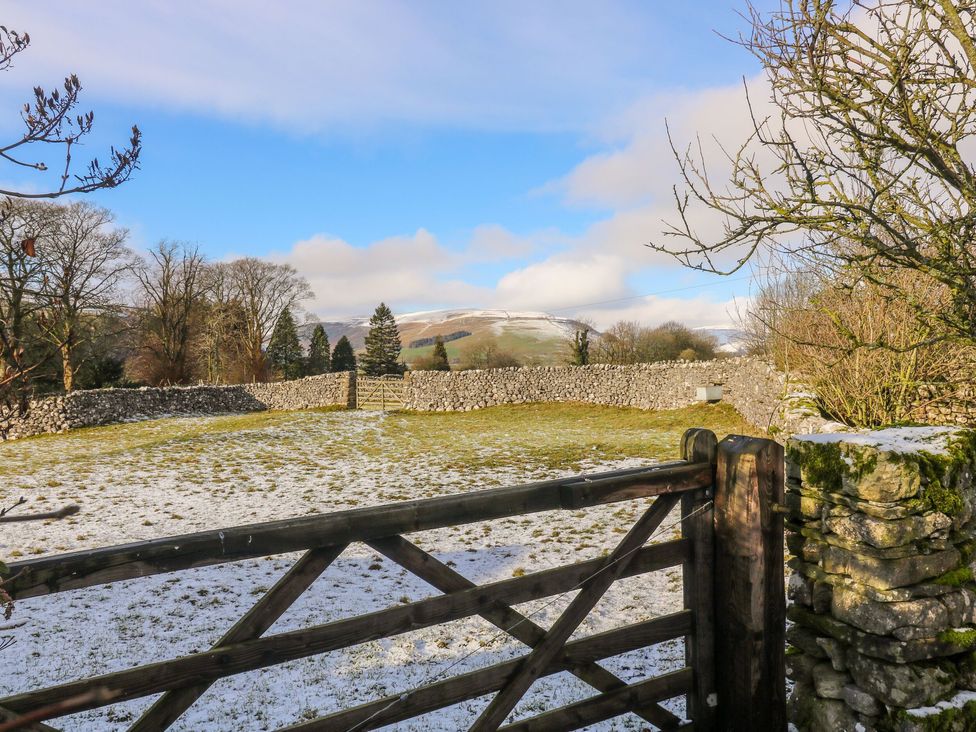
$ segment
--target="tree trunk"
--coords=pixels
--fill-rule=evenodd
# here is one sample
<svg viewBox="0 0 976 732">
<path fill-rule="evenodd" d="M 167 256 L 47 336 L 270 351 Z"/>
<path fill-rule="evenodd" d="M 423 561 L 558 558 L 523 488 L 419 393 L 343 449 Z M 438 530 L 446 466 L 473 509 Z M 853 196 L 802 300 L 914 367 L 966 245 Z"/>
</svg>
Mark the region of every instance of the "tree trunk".
<svg viewBox="0 0 976 732">
<path fill-rule="evenodd" d="M 63 371 L 63 384 L 65 392 L 70 392 L 74 390 L 74 369 L 72 363 L 72 349 L 70 339 L 67 339 L 61 344 L 60 349 Z"/>
</svg>

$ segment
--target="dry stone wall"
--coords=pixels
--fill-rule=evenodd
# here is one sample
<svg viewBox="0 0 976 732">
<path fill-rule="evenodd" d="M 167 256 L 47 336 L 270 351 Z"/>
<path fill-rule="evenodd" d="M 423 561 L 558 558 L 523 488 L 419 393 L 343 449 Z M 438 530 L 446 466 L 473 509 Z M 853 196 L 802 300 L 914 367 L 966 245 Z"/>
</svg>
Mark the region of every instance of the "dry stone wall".
<svg viewBox="0 0 976 732">
<path fill-rule="evenodd" d="M 787 545 L 791 554 L 788 590 L 792 603 L 787 615 L 794 625 L 788 630 L 787 674 L 794 680 L 791 708 L 794 722 L 802 732 L 976 730 L 976 588 L 972 566 L 976 535 L 976 433 L 941 427 L 915 427 L 860 433 L 795 437 L 786 444 Z"/>
<path fill-rule="evenodd" d="M 939 384 L 929 384 L 920 386 L 914 419 L 926 424 L 955 425 L 970 427 L 976 426 L 976 383 L 961 382 L 953 385 Z"/>
<path fill-rule="evenodd" d="M 239 413 L 269 409 L 279 410 L 312 408 L 336 405 L 349 406 L 354 373 L 335 373 L 283 382 L 233 385 L 224 386 L 206 385 L 182 387 L 88 390 L 31 401 L 25 416 L 0 415 L 7 439 L 60 432 L 83 427 L 171 416 L 205 415 L 227 413 Z"/>
<path fill-rule="evenodd" d="M 789 433 L 810 432 L 823 428 L 825 422 L 811 406 L 813 402 L 802 393 L 788 394 L 785 376 L 763 361 L 751 358 L 732 358 L 703 362 L 681 361 L 619 366 L 611 365 L 517 368 L 447 372 L 411 372 L 406 375 L 408 408 L 424 411 L 464 411 L 498 405 L 539 402 L 579 402 L 657 410 L 685 407 L 697 402 L 697 388 L 713 384 L 723 384 L 723 401 L 732 405 L 749 422 L 762 428 L 772 427 Z"/>
<path fill-rule="evenodd" d="M 812 406 L 812 400 L 801 392 L 789 393 L 785 376 L 760 359 L 736 358 L 703 362 L 669 362 L 623 366 L 606 365 L 518 368 L 448 372 L 410 372 L 405 376 L 406 408 L 422 411 L 464 411 L 498 405 L 537 402 L 579 402 L 657 410 L 680 408 L 697 402 L 697 388 L 715 384 L 723 385 L 723 400 L 739 411 L 747 421 L 763 429 L 790 434 L 824 430 L 826 423 Z M 221 386 L 205 386 L 82 391 L 33 401 L 25 417 L 0 414 L 0 435 L 14 438 L 96 425 L 174 415 L 216 414 L 267 409 L 284 410 L 336 405 L 355 406 L 355 373 L 347 372 L 283 382 Z"/>
</svg>

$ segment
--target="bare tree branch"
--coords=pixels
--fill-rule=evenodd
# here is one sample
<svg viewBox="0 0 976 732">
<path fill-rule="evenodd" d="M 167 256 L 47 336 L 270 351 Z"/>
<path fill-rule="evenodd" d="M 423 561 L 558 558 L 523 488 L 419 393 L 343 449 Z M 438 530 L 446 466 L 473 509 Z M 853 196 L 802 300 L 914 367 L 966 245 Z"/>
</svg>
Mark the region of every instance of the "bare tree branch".
<svg viewBox="0 0 976 732">
<path fill-rule="evenodd" d="M 976 19 L 972 6 L 944 0 L 852 0 L 784 0 L 780 10 L 767 14 L 748 8 L 751 33 L 737 41 L 758 59 L 764 69 L 773 115 L 758 116 L 747 89 L 747 101 L 752 119 L 752 133 L 735 151 L 719 147 L 731 166 L 727 181 L 719 187 L 710 178 L 699 144 L 682 147 L 668 134 L 684 183 L 674 191 L 676 216 L 650 246 L 696 269 L 725 274 L 736 271 L 760 253 L 777 253 L 838 270 L 853 271 L 895 297 L 898 270 L 913 269 L 949 293 L 944 309 L 925 315 L 946 336 L 976 340 L 976 171 L 964 147 L 976 137 Z M 720 236 L 710 239 L 699 233 L 702 212 L 723 220 Z"/>
<path fill-rule="evenodd" d="M 122 148 L 110 147 L 107 163 L 100 163 L 97 157 L 89 161 L 81 173 L 73 173 L 72 148 L 93 129 L 94 112 L 75 114 L 82 86 L 77 76 L 72 74 L 65 78 L 61 89 L 54 89 L 49 92 L 39 86 L 34 87 L 32 99 L 23 106 L 20 114 L 25 126 L 20 136 L 5 144 L 0 144 L 0 158 L 13 165 L 45 173 L 49 167 L 40 156 L 27 158 L 36 150 L 51 146 L 63 147 L 63 163 L 56 187 L 44 192 L 34 192 L 0 188 L 0 195 L 27 199 L 51 199 L 70 194 L 92 192 L 96 190 L 115 187 L 128 180 L 139 167 L 142 139 L 141 131 L 133 124 L 128 142 Z M 30 42 L 30 35 L 0 26 L 0 71 L 10 69 L 15 55 L 27 49 Z"/>
</svg>

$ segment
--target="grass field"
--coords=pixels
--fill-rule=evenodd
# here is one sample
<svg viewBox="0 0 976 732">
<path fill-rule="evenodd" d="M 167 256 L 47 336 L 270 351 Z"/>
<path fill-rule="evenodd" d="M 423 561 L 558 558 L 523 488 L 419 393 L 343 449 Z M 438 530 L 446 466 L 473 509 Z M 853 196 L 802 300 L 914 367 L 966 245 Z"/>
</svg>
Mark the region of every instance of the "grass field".
<svg viewBox="0 0 976 732">
<path fill-rule="evenodd" d="M 8 560 L 259 521 L 477 489 L 675 458 L 681 433 L 690 426 L 705 426 L 720 435 L 752 432 L 730 408 L 719 405 L 656 413 L 595 406 L 550 404 L 501 407 L 466 413 L 377 413 L 316 410 L 153 421 L 91 429 L 0 444 L 0 498 L 5 506 L 23 494 L 31 511 L 78 502 L 83 512 L 65 521 L 15 525 L 1 536 L 0 556 Z M 6 655 L 0 695 L 201 650 L 213 643 L 296 558 L 281 556 L 129 581 L 19 602 L 13 619 L 25 621 Z M 519 644 L 497 637 L 481 619 L 470 619 L 222 680 L 177 724 L 176 729 L 269 729 L 422 683 L 437 669 L 464 659 L 452 674 L 521 653 Z M 490 581 L 598 555 L 612 548 L 646 504 L 635 501 L 573 512 L 553 512 L 414 534 L 411 538 L 475 581 Z M 269 632 L 280 632 L 429 596 L 433 589 L 361 546 L 354 544 Z M 579 631 L 585 635 L 671 611 L 680 605 L 679 569 L 619 582 Z M 613 659 L 608 665 L 631 682 L 681 663 L 681 642 L 671 642 Z M 586 687 L 571 677 L 558 675 L 537 684 L 516 711 L 520 716 L 589 695 Z M 122 730 L 147 702 L 143 700 L 59 720 L 56 727 L 72 730 Z M 452 730 L 460 727 L 487 702 L 483 699 L 461 704 L 397 729 Z M 519 606 L 546 626 L 571 597 L 547 605 L 542 601 Z M 624 717 L 601 729 L 641 729 L 640 719 Z M 658 540 L 668 539 L 679 530 L 671 524 Z"/>
</svg>

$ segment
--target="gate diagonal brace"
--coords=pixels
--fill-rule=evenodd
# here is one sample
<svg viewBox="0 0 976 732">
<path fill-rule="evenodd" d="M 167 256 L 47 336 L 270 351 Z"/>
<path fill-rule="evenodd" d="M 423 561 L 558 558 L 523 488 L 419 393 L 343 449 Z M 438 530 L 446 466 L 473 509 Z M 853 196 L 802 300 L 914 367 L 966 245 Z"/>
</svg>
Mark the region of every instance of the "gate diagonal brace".
<svg viewBox="0 0 976 732">
<path fill-rule="evenodd" d="M 306 552 L 214 646 L 213 650 L 226 646 L 258 638 L 274 624 L 334 561 L 345 549 L 347 545 L 336 545 L 312 549 Z M 149 732 L 168 728 L 211 687 L 213 680 L 192 686 L 167 691 L 129 728 L 129 732 Z"/>
<path fill-rule="evenodd" d="M 680 496 L 666 494 L 658 497 L 606 559 L 602 566 L 582 584 L 581 590 L 548 631 L 540 643 L 534 647 L 509 680 L 471 727 L 469 732 L 493 732 L 499 728 L 518 702 L 549 665 L 562 651 L 569 638 L 616 580 L 620 577 L 637 550 L 643 546 L 678 501 Z"/>
<path fill-rule="evenodd" d="M 401 536 L 395 536 L 366 542 L 371 547 L 438 590 L 447 593 L 474 588 L 476 584 Z M 478 613 L 483 618 L 517 640 L 533 649 L 545 638 L 546 630 L 517 611 L 503 603 L 498 604 Z M 595 662 L 569 668 L 571 673 L 601 692 L 614 691 L 626 687 L 627 683 Z M 655 702 L 635 712 L 646 721 L 666 730 L 675 728 L 681 723 L 679 718 Z"/>
</svg>

